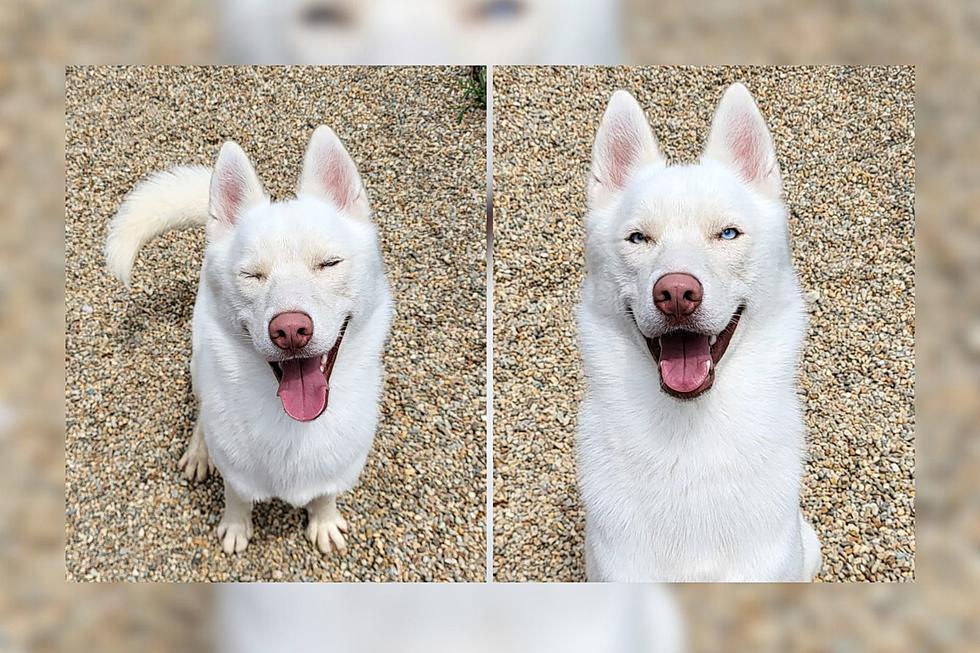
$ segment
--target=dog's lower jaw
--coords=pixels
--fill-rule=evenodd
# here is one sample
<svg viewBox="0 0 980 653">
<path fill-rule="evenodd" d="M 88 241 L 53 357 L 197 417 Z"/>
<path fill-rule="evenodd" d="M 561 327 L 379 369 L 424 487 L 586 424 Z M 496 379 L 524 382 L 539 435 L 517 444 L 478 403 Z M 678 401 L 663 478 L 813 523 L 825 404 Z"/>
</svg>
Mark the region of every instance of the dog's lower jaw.
<svg viewBox="0 0 980 653">
<path fill-rule="evenodd" d="M 330 395 L 330 378 L 351 318 L 347 316 L 331 349 L 325 354 L 303 358 L 293 358 L 277 362 L 270 362 L 270 366 L 279 382 L 279 395 L 284 410 L 289 417 L 301 422 L 310 422 L 316 419 L 326 411 Z"/>
<path fill-rule="evenodd" d="M 671 387 L 664 379 L 664 372 L 662 360 L 662 336 L 653 338 L 643 337 L 657 370 L 661 389 L 665 394 L 683 401 L 687 401 L 697 398 L 713 387 L 717 365 L 725 354 L 746 306 L 742 303 L 733 315 L 729 323 L 719 334 L 707 336 L 707 345 L 710 356 L 708 373 L 697 387 L 686 391 L 681 391 Z"/>
</svg>

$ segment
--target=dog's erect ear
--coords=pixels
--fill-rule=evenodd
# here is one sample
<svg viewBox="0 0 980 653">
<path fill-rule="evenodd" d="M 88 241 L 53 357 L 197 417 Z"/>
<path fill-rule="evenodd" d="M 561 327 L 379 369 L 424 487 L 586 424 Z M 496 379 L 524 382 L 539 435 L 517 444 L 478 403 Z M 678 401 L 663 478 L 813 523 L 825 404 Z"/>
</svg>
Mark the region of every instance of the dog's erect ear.
<svg viewBox="0 0 980 653">
<path fill-rule="evenodd" d="M 327 200 L 343 211 L 359 219 L 368 219 L 370 215 L 370 207 L 355 163 L 335 133 L 328 126 L 322 125 L 317 128 L 312 136 L 305 155 L 303 168 L 298 188 L 298 194 L 308 194 Z"/>
<path fill-rule="evenodd" d="M 781 193 L 781 178 L 772 137 L 754 100 L 747 88 L 740 83 L 734 83 L 726 90 L 715 112 L 703 157 L 717 160 L 731 167 L 748 183 L 769 198 L 778 198 Z"/>
<path fill-rule="evenodd" d="M 244 211 L 266 200 L 266 196 L 254 169 L 246 154 L 238 144 L 232 141 L 226 141 L 220 151 L 211 176 L 209 208 L 210 213 L 222 226 L 234 226 Z"/>
<path fill-rule="evenodd" d="M 588 186 L 588 197 L 590 205 L 594 207 L 601 205 L 624 188 L 632 175 L 641 167 L 652 164 L 662 167 L 666 164 L 642 109 L 631 94 L 623 90 L 618 90 L 612 96 L 603 117 L 593 145 L 591 170 Z"/>
</svg>

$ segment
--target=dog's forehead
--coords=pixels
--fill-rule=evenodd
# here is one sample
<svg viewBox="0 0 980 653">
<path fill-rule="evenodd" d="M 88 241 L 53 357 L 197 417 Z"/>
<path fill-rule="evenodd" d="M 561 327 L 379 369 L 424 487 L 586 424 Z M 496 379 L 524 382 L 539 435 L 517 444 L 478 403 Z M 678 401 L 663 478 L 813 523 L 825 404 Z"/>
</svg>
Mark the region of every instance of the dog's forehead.
<svg viewBox="0 0 980 653">
<path fill-rule="evenodd" d="M 695 221 L 735 218 L 752 213 L 752 198 L 737 177 L 725 169 L 713 165 L 698 164 L 672 166 L 656 170 L 645 171 L 635 178 L 624 198 L 622 215 L 628 220 L 652 219 L 664 225 L 685 224 Z"/>
<path fill-rule="evenodd" d="M 271 204 L 247 216 L 239 226 L 237 235 L 241 249 L 273 249 L 284 246 L 294 249 L 304 249 L 321 246 L 326 243 L 340 247 L 355 241 L 358 235 L 357 225 L 352 219 L 343 215 L 327 203 L 304 198 Z"/>
</svg>

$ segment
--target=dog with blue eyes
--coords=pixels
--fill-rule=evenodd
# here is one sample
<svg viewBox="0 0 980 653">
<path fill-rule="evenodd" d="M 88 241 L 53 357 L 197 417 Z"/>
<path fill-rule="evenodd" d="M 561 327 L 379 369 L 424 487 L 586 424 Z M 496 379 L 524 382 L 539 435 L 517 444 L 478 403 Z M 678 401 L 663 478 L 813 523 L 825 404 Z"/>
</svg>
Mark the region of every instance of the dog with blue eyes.
<svg viewBox="0 0 980 653">
<path fill-rule="evenodd" d="M 200 482 L 215 468 L 224 482 L 224 512 L 216 532 L 225 553 L 243 553 L 253 533 L 251 514 L 254 502 L 277 498 L 308 511 L 307 537 L 323 553 L 345 550 L 348 525 L 338 508 L 336 497 L 355 486 L 371 447 L 378 422 L 382 380 L 382 353 L 392 319 L 393 304 L 366 192 L 354 162 L 331 128 L 322 125 L 311 135 L 295 199 L 277 202 L 269 200 L 246 153 L 233 141 L 223 144 L 214 167 L 183 166 L 149 176 L 127 196 L 109 227 L 106 249 L 108 269 L 128 286 L 139 248 L 153 237 L 175 228 L 205 226 L 206 244 L 192 326 L 191 379 L 200 408 L 191 441 L 178 466 L 186 478 Z"/>
<path fill-rule="evenodd" d="M 802 408 L 795 387 L 796 370 L 807 325 L 805 304 L 792 263 L 781 178 L 773 140 L 754 99 L 742 84 L 729 86 L 717 107 L 704 151 L 697 163 L 669 166 L 639 105 L 629 93 L 618 90 L 611 98 L 594 141 L 589 181 L 585 247 L 587 272 L 577 316 L 580 349 L 586 377 L 586 395 L 580 408 L 577 450 L 580 493 L 586 513 L 586 574 L 593 581 L 718 582 L 812 581 L 821 566 L 820 542 L 799 508 L 802 464 L 805 448 Z"/>
</svg>

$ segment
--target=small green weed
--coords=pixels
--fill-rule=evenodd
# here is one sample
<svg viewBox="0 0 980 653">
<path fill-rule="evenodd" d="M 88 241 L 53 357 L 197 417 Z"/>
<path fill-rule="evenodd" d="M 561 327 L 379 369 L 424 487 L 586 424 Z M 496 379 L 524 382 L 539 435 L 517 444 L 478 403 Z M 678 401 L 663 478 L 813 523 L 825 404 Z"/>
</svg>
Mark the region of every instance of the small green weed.
<svg viewBox="0 0 980 653">
<path fill-rule="evenodd" d="M 458 120 L 461 122 L 469 111 L 478 111 L 485 112 L 487 105 L 486 93 L 487 89 L 487 71 L 485 66 L 471 66 L 466 75 L 459 83 L 463 92 L 463 105 L 458 112 Z"/>
</svg>

